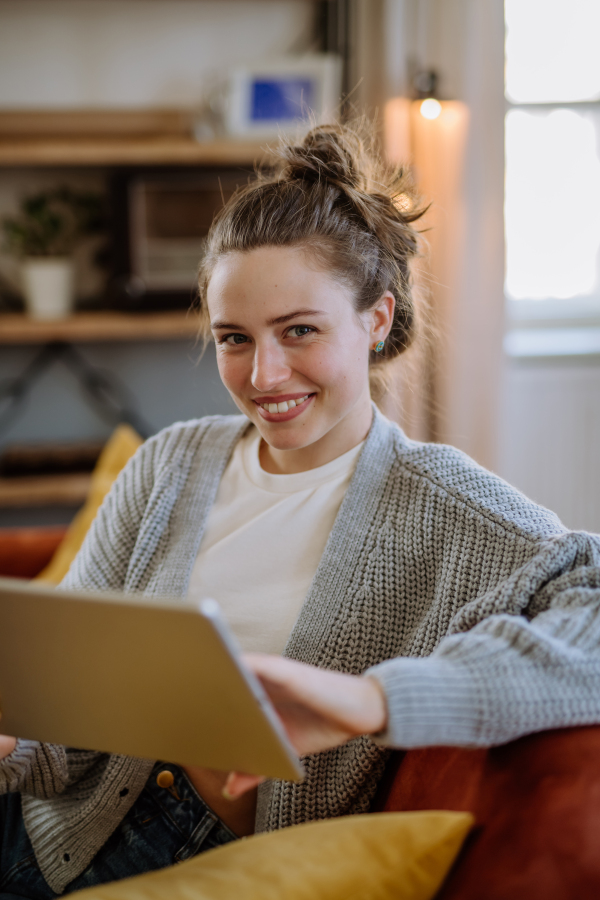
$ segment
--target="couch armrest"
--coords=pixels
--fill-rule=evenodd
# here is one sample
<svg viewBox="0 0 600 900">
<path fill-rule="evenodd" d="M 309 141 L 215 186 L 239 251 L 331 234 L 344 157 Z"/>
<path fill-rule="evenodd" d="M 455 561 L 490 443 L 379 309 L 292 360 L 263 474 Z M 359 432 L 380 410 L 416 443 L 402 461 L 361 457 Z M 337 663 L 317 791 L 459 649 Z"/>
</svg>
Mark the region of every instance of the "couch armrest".
<svg viewBox="0 0 600 900">
<path fill-rule="evenodd" d="M 489 750 L 432 747 L 410 751 L 391 762 L 398 768 L 385 797 L 380 796 L 379 809 L 390 811 L 435 809 L 471 811 L 477 822 L 436 900 L 534 900 L 563 900 L 567 898 L 600 897 L 600 854 L 597 849 L 600 832 L 600 726 L 556 730 L 535 734 Z"/>
<path fill-rule="evenodd" d="M 51 527 L 0 529 L 0 576 L 30 579 L 35 577 L 47 565 L 64 536 L 67 528 L 63 526 L 53 526 Z"/>
</svg>

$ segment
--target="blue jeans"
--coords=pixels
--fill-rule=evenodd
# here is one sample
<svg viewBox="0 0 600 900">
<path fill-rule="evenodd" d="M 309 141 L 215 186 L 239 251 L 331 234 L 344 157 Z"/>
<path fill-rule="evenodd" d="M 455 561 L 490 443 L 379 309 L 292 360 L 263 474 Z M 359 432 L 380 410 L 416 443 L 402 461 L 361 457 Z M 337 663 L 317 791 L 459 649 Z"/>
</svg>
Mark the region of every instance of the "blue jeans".
<svg viewBox="0 0 600 900">
<path fill-rule="evenodd" d="M 157 763 L 139 797 L 116 829 L 85 870 L 66 887 L 66 893 L 165 867 L 236 839 L 233 833 L 202 800 L 183 771 L 174 765 Z M 0 797 L 0 900 L 13 900 L 17 898 L 32 900 L 53 900 L 58 896 L 48 885 L 40 872 L 22 819 L 20 794 L 7 794 Z M 157 782 L 157 774 L 166 770 L 172 773 L 175 782 L 169 788 L 160 787 Z"/>
</svg>

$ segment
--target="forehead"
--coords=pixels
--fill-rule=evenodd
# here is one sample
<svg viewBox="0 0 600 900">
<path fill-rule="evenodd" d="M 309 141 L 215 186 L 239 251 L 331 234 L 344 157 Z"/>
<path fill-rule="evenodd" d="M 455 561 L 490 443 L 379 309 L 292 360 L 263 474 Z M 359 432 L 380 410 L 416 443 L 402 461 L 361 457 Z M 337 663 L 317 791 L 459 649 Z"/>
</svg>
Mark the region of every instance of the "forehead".
<svg viewBox="0 0 600 900">
<path fill-rule="evenodd" d="M 293 247 L 262 247 L 246 252 L 232 252 L 221 257 L 215 266 L 207 290 L 207 301 L 211 318 L 221 318 L 226 310 L 229 318 L 235 313 L 237 321 L 242 314 L 255 315 L 262 313 L 269 316 L 308 306 L 334 310 L 341 303 L 348 303 L 352 298 L 348 288 L 336 281 L 334 276 L 319 268 L 306 250 Z"/>
</svg>

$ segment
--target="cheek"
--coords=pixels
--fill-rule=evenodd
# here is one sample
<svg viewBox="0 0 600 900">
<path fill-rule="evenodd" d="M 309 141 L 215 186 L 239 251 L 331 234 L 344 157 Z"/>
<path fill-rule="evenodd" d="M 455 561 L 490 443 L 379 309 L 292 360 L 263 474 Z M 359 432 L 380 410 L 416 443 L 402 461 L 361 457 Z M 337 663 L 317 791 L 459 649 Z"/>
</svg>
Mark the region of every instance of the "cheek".
<svg viewBox="0 0 600 900">
<path fill-rule="evenodd" d="M 220 352 L 217 348 L 217 362 L 219 373 L 224 385 L 231 391 L 235 393 L 244 385 L 246 379 L 248 366 L 241 354 L 237 356 L 224 352 Z"/>
<path fill-rule="evenodd" d="M 338 393 L 353 394 L 364 387 L 364 383 L 368 381 L 368 343 L 362 333 L 333 344 L 317 344 L 313 345 L 303 361 L 303 371 L 317 384 L 323 389 Z"/>
</svg>

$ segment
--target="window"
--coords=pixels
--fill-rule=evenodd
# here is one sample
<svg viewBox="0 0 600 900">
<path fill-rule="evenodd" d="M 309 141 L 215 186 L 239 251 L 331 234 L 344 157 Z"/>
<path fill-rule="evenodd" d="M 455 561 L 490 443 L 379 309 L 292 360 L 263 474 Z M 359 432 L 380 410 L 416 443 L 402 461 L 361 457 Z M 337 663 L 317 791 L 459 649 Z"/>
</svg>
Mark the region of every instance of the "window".
<svg viewBox="0 0 600 900">
<path fill-rule="evenodd" d="M 600 317 L 600 56 L 597 45 L 600 28 L 600 2 L 596 0 L 505 0 L 506 39 L 506 177 L 505 198 L 506 266 L 506 293 L 511 319 Z"/>
</svg>

